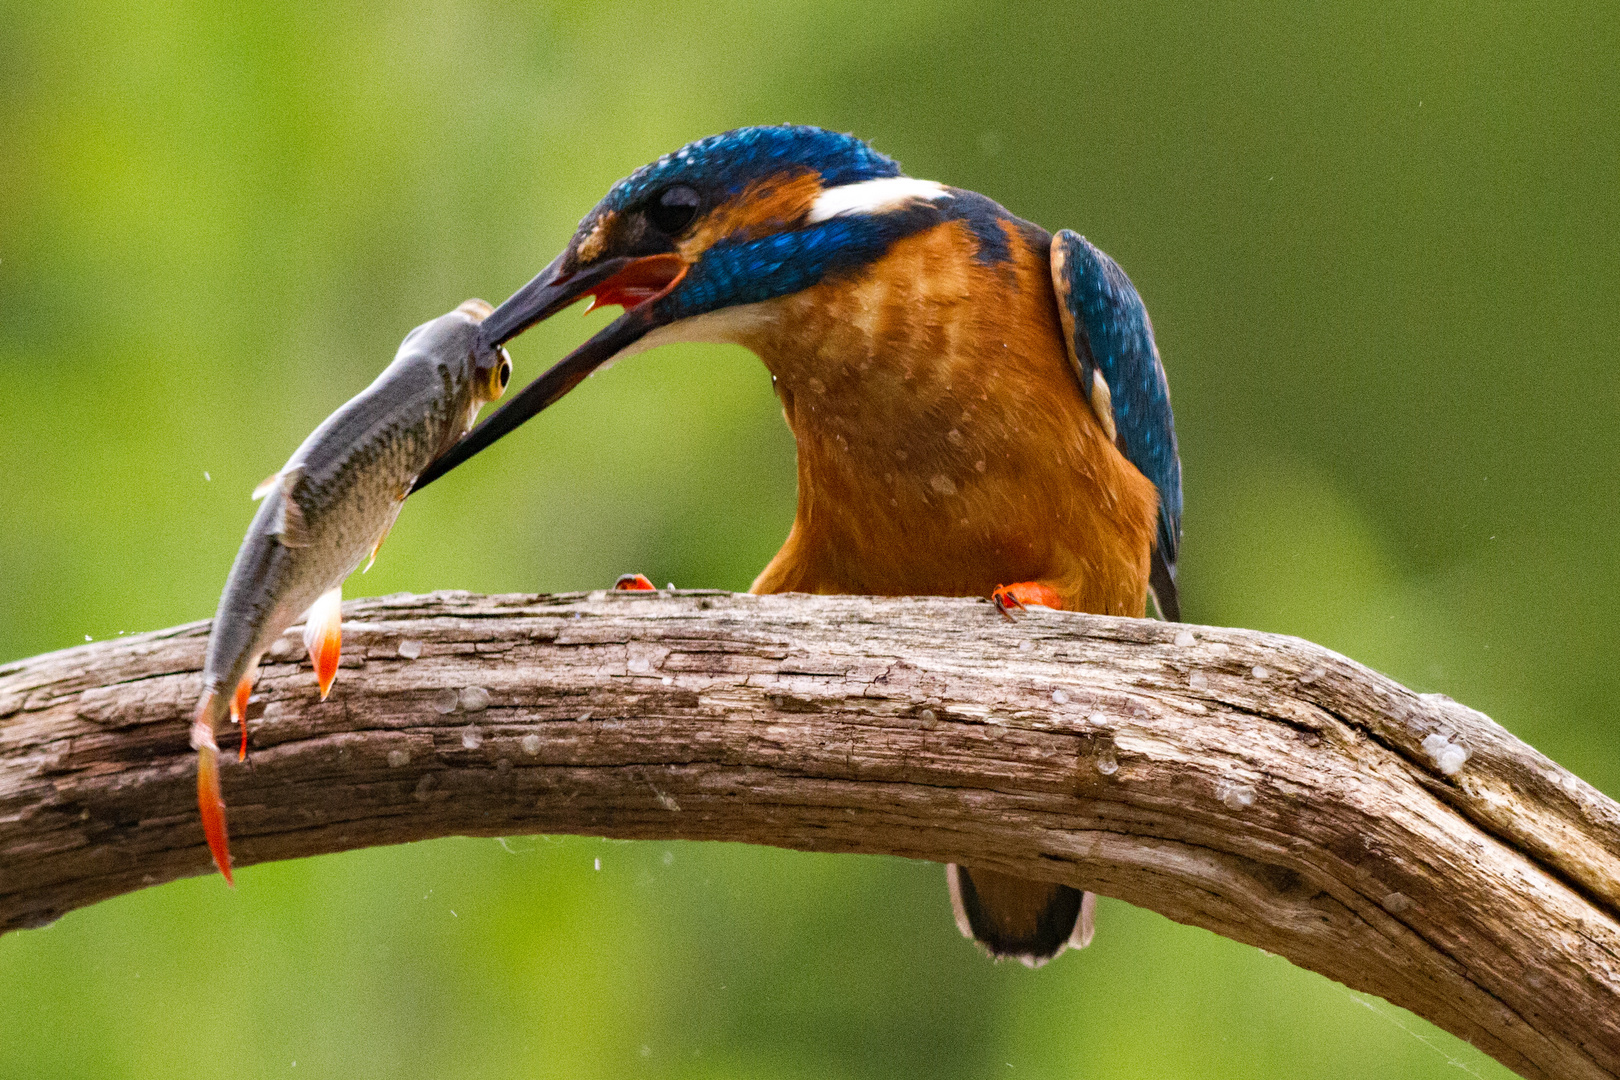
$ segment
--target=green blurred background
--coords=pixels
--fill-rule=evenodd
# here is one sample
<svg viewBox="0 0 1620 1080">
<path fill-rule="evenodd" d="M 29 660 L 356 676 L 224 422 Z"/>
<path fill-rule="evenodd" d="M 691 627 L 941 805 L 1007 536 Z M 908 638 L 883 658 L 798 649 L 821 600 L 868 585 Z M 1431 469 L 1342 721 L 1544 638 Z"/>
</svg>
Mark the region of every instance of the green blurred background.
<svg viewBox="0 0 1620 1080">
<path fill-rule="evenodd" d="M 1046 226 L 1082 230 L 1126 266 L 1149 303 L 1174 388 L 1188 492 L 1182 581 L 1190 620 L 1298 633 L 1481 709 L 1610 793 L 1619 795 L 1615 339 L 1620 336 L 1620 17 L 1612 4 L 1236 5 L 777 2 L 554 5 L 454 0 L 404 7 L 0 0 L 0 661 L 210 615 L 252 508 L 247 495 L 324 415 L 368 382 L 410 327 L 476 293 L 497 302 L 546 263 L 613 179 L 689 139 L 741 124 L 790 120 L 857 132 L 923 176 L 978 190 Z M 452 840 L 242 870 L 236 892 L 207 877 L 123 897 L 0 941 L 0 1076 L 671 1077 L 1426 1077 L 1507 1075 L 1475 1050 L 1410 1016 L 1258 952 L 1105 899 L 1095 946 L 1039 972 L 986 963 L 954 931 L 938 866 L 729 846 L 519 838 Z M 627 569 L 686 586 L 745 588 L 787 532 L 794 499 L 793 449 L 759 363 L 739 349 L 676 346 L 617 366 L 411 503 L 375 569 L 348 592 L 601 588 Z M 606 321 L 604 314 L 548 322 L 513 348 L 522 382 Z"/>
</svg>

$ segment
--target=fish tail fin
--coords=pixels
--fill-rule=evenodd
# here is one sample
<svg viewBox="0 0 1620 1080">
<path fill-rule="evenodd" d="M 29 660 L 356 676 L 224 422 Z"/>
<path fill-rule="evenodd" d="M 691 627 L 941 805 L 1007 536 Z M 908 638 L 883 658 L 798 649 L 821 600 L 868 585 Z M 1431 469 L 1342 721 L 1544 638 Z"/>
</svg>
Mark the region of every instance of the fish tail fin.
<svg viewBox="0 0 1620 1080">
<path fill-rule="evenodd" d="M 191 732 L 191 742 L 198 752 L 198 803 L 206 840 L 214 861 L 228 884 L 233 886 L 224 803 L 220 784 L 218 748 L 214 736 L 212 715 L 217 709 L 217 695 L 209 692 L 198 706 Z"/>
<path fill-rule="evenodd" d="M 341 650 L 341 615 L 342 587 L 338 585 L 320 596 L 305 615 L 304 642 L 316 674 L 323 702 L 328 695 L 338 670 Z"/>
</svg>

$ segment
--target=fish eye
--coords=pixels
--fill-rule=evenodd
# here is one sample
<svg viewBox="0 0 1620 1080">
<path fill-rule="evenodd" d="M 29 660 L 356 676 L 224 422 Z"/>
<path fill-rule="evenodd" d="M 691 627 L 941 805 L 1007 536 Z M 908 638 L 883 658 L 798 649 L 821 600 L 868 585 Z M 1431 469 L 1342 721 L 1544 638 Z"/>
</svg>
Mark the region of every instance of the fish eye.
<svg viewBox="0 0 1620 1080">
<path fill-rule="evenodd" d="M 651 200 L 646 211 L 648 219 L 654 227 L 667 235 L 673 236 L 688 227 L 696 217 L 701 200 L 697 192 L 689 186 L 676 184 L 664 189 Z"/>
<path fill-rule="evenodd" d="M 512 366 L 510 358 L 504 349 L 498 349 L 494 352 L 499 359 L 499 364 L 480 368 L 480 376 L 484 381 L 483 394 L 486 401 L 497 400 L 502 396 L 511 376 Z"/>
</svg>

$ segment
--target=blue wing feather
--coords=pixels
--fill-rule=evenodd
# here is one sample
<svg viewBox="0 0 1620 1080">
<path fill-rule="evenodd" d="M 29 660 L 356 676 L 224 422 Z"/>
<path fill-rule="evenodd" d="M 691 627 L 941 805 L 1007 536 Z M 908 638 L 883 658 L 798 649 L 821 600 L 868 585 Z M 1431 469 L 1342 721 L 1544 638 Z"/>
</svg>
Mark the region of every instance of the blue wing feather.
<svg viewBox="0 0 1620 1080">
<path fill-rule="evenodd" d="M 1180 615 L 1175 591 L 1175 570 L 1181 534 L 1182 495 L 1181 471 L 1167 379 L 1154 339 L 1151 322 L 1142 300 L 1126 274 L 1112 259 L 1075 232 L 1063 229 L 1054 238 L 1054 282 L 1060 302 L 1066 307 L 1065 327 L 1072 335 L 1073 354 L 1084 390 L 1090 395 L 1093 370 L 1107 383 L 1120 451 L 1158 488 L 1160 499 L 1153 585 L 1162 612 L 1173 619 Z"/>
</svg>

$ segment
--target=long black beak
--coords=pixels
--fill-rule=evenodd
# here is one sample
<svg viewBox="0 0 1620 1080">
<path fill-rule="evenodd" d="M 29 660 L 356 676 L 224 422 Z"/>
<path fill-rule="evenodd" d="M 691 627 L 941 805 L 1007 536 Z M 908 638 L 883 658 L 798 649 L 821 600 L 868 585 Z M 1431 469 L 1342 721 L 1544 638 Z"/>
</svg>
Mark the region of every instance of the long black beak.
<svg viewBox="0 0 1620 1080">
<path fill-rule="evenodd" d="M 427 468 L 411 490 L 418 491 L 513 430 L 569 392 L 591 372 L 645 335 L 656 325 L 648 303 L 628 311 L 561 360 L 510 399 Z M 561 272 L 561 256 L 489 315 L 481 325 L 480 336 L 484 344 L 493 348 L 564 308 L 626 268 L 634 259 L 612 259 L 571 275 Z"/>
<path fill-rule="evenodd" d="M 631 262 L 630 258 L 611 259 L 577 272 L 566 271 L 564 267 L 568 255 L 566 251 L 491 313 L 481 324 L 480 336 L 484 345 L 493 348 L 503 344 L 529 327 L 568 307 L 584 294 L 621 271 Z"/>
</svg>

